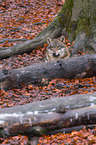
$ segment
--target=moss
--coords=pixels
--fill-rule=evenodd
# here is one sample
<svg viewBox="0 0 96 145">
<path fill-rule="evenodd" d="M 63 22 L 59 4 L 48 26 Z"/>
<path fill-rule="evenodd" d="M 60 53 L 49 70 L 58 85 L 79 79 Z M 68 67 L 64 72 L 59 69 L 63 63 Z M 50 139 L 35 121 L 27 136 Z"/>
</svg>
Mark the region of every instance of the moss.
<svg viewBox="0 0 96 145">
<path fill-rule="evenodd" d="M 49 24 L 47 28 L 46 28 L 37 35 L 37 37 L 40 36 L 40 37 L 44 36 L 44 38 L 48 36 L 55 38 L 62 34 L 62 35 L 66 35 L 69 41 L 70 42 L 71 42 L 76 39 L 77 35 L 80 33 L 85 32 L 87 38 L 93 37 L 95 37 L 91 35 L 94 35 L 95 28 L 96 18 L 96 9 L 95 4 L 96 6 L 96 1 L 94 0 L 82 0 L 79 4 L 79 0 L 66 0 L 59 13 L 53 21 Z M 79 7 L 80 5 L 80 9 L 78 9 Z M 60 28 L 60 30 L 57 29 Z M 94 30 L 92 30 L 93 28 Z"/>
<path fill-rule="evenodd" d="M 64 22 L 61 16 L 58 16 L 58 20 L 61 25 L 64 26 Z"/>
<path fill-rule="evenodd" d="M 74 3 L 73 5 L 73 0 L 66 0 L 65 3 L 61 9 L 61 10 L 58 15 L 57 17 L 58 21 L 63 27 L 67 27 L 69 24 L 72 14 L 72 10 Z"/>
<path fill-rule="evenodd" d="M 87 22 L 88 21 L 84 19 L 80 19 L 78 22 L 78 26 L 77 26 L 79 31 L 83 31 L 81 30 L 86 29 Z"/>
<path fill-rule="evenodd" d="M 77 30 L 76 31 L 76 35 L 80 32 L 84 31 L 86 35 L 87 39 L 90 34 L 91 36 L 92 26 L 94 22 L 95 24 L 96 20 L 96 16 L 95 12 L 96 12 L 95 4 L 91 3 L 88 3 L 82 10 L 80 14 L 78 20 L 79 18 L 78 23 Z"/>
<path fill-rule="evenodd" d="M 73 0 L 66 0 L 63 6 L 62 6 L 61 10 L 54 20 L 49 24 L 47 28 L 45 28 L 42 32 L 41 30 L 41 34 L 40 32 L 36 37 L 37 37 L 41 36 L 45 34 L 45 36 L 47 32 L 51 30 L 52 33 L 55 29 L 61 28 L 62 30 L 63 27 L 67 27 L 65 28 L 67 29 L 70 23 L 70 21 L 72 14 Z"/>
<path fill-rule="evenodd" d="M 95 53 L 94 50 L 92 46 L 86 46 L 85 51 L 86 54 L 91 54 L 91 55 Z"/>
<path fill-rule="evenodd" d="M 61 27 L 62 27 L 60 23 L 58 23 L 57 18 L 56 16 L 55 20 L 54 18 L 51 23 L 43 30 L 34 38 L 36 38 L 40 36 L 45 34 L 45 37 L 47 33 L 49 32 L 51 33 L 48 35 L 52 34 L 53 31 Z"/>
</svg>

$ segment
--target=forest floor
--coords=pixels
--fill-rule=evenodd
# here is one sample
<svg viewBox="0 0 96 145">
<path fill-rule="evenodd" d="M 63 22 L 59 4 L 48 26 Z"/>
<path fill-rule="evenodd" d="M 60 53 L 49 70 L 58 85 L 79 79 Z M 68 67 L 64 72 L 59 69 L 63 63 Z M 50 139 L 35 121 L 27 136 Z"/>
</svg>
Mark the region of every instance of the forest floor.
<svg viewBox="0 0 96 145">
<path fill-rule="evenodd" d="M 0 32 L 0 47 L 10 47 L 14 45 L 23 41 L 30 40 L 31 40 L 53 20 L 56 16 L 60 10 L 63 4 L 62 2 L 55 0 L 21 0 L 7 0 L 1 3 L 0 4 L 1 8 L 0 9 Z M 66 97 L 70 95 L 77 94 L 83 94 L 90 93 L 90 94 L 96 91 L 96 77 L 94 76 L 90 78 L 76 79 L 57 79 L 57 78 L 49 82 L 48 86 L 38 87 L 33 84 L 26 86 L 23 83 L 21 89 L 13 89 L 6 91 L 2 89 L 1 88 L 0 95 L 0 108 L 11 107 L 15 105 L 21 105 L 35 101 L 41 101 L 47 99 L 53 98 L 53 96 L 56 97 Z M 84 128 L 83 129 L 83 130 L 78 131 L 74 131 L 70 133 L 65 134 L 63 133 L 59 133 L 55 135 L 47 136 L 43 135 L 43 136 L 39 138 L 38 145 L 50 145 L 50 144 L 54 145 L 63 144 L 61 145 L 68 144 L 77 144 L 81 145 L 96 144 L 96 128 L 92 129 L 92 130 Z M 44 47 L 40 47 L 34 50 L 29 54 L 24 53 L 24 54 L 16 56 L 12 56 L 12 57 L 6 59 L 0 60 L 0 69 L 6 68 L 7 69 L 11 69 L 23 67 L 44 61 L 45 61 L 45 57 L 46 49 L 47 45 L 45 43 Z M 19 136 L 10 137 L 9 139 L 1 138 L 0 139 L 0 144 L 2 145 L 6 144 L 11 145 L 13 144 L 18 145 L 18 144 L 23 145 L 28 144 L 28 138 L 25 136 L 17 135 Z M 70 44 L 68 42 L 66 37 L 66 42 L 69 47 Z"/>
</svg>

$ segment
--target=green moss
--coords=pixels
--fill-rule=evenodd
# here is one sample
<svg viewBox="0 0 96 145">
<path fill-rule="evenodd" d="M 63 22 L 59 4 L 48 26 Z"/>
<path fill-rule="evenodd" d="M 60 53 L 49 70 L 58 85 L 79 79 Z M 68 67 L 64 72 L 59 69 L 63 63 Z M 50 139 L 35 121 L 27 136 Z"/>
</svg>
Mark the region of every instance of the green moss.
<svg viewBox="0 0 96 145">
<path fill-rule="evenodd" d="M 45 37 L 48 32 L 48 31 L 52 31 L 50 32 L 51 34 L 53 30 L 54 31 L 56 29 L 61 27 L 61 24 L 58 23 L 57 18 L 56 16 L 55 20 L 54 18 L 51 23 L 43 30 L 34 38 L 36 38 L 40 36 L 45 34 Z"/>
<path fill-rule="evenodd" d="M 67 27 L 69 24 L 72 14 L 72 10 L 74 3 L 73 5 L 73 0 L 66 0 L 62 8 L 61 9 L 61 10 L 58 15 L 57 17 L 58 21 L 63 27 Z"/>
<path fill-rule="evenodd" d="M 58 20 L 61 25 L 64 26 L 64 22 L 61 16 L 58 16 Z"/>
<path fill-rule="evenodd" d="M 91 35 L 92 26 L 94 22 L 95 24 L 96 20 L 96 16 L 95 11 L 96 13 L 95 3 L 93 6 L 93 3 L 88 4 L 90 3 L 88 3 L 82 10 L 80 14 L 78 20 L 79 18 L 78 22 L 77 31 L 76 29 L 76 34 L 78 34 L 80 32 L 84 31 L 86 35 L 87 38 L 90 34 Z"/>
<path fill-rule="evenodd" d="M 84 31 L 86 35 L 90 35 L 89 34 L 91 30 L 90 28 L 92 27 L 89 27 L 88 21 L 85 19 L 80 19 L 78 22 L 77 30 L 76 31 L 76 35 L 80 32 Z"/>
<path fill-rule="evenodd" d="M 85 32 L 87 38 L 92 36 L 93 34 L 92 35 L 93 24 L 94 26 L 96 22 L 96 5 L 96 1 L 94 0 L 92 0 L 94 2 L 91 2 L 91 0 L 84 0 L 80 1 L 80 3 L 79 4 L 79 0 L 66 0 L 59 13 L 53 21 L 42 31 L 36 36 L 44 36 L 46 37 L 51 35 L 54 38 L 59 36 L 57 35 L 62 33 L 61 32 L 63 29 L 64 27 L 64 35 L 66 35 L 70 41 L 70 42 L 74 40 L 77 36 L 80 33 Z M 54 31 L 59 29 L 57 28 L 61 28 L 60 32 L 56 31 L 58 32 Z M 54 33 L 54 37 L 50 34 Z M 80 9 L 78 10 L 79 5 L 80 5 Z M 94 27 L 94 32 L 95 30 L 95 26 Z"/>
<path fill-rule="evenodd" d="M 94 54 L 95 51 L 94 50 L 92 46 L 87 46 L 85 49 L 85 53 L 87 54 L 91 54 L 90 55 Z"/>
</svg>

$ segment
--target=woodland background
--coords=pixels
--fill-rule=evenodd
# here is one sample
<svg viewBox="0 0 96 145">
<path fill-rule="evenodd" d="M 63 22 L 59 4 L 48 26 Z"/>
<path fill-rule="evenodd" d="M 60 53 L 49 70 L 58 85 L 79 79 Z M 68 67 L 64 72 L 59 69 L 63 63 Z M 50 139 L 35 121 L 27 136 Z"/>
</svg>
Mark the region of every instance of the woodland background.
<svg viewBox="0 0 96 145">
<path fill-rule="evenodd" d="M 13 46 L 18 43 L 33 39 L 39 32 L 48 26 L 49 23 L 55 18 L 57 14 L 60 10 L 63 4 L 63 2 L 62 1 L 52 0 L 35 0 L 37 1 L 31 0 L 9 0 L 11 1 L 6 0 L 1 2 L 0 3 L 0 37 L 0 47 L 9 47 Z M 90 78 L 78 79 L 55 79 L 49 82 L 48 86 L 42 86 L 44 87 L 39 86 L 31 85 L 26 86 L 22 84 L 22 88 L 20 89 L 13 89 L 6 91 L 2 89 L 2 85 L 1 84 L 0 97 L 0 108 L 11 107 L 17 105 L 21 105 L 35 101 L 40 101 L 51 98 L 59 96 L 60 97 L 66 97 L 70 95 L 79 94 L 94 93 L 96 90 L 96 77 L 94 76 Z M 54 135 L 48 136 L 42 135 L 44 136 L 39 138 L 38 145 L 41 144 L 67 144 L 65 143 L 74 144 L 95 144 L 96 142 L 96 128 L 91 130 L 89 129 L 83 128 L 83 130 L 78 131 L 74 131 L 68 134 L 60 133 Z M 45 44 L 43 48 L 39 47 L 31 52 L 32 53 L 28 54 L 25 53 L 21 55 L 11 57 L 6 59 L 0 60 L 0 69 L 11 69 L 18 68 L 31 65 L 40 62 L 45 61 L 45 56 L 47 44 Z M 18 135 L 18 136 L 11 137 L 7 139 L 1 137 L 0 139 L 0 143 L 3 144 L 21 144 L 21 145 L 29 143 L 29 139 L 25 136 Z M 67 46 L 71 46 L 73 44 L 70 44 L 66 37 L 66 42 Z"/>
</svg>

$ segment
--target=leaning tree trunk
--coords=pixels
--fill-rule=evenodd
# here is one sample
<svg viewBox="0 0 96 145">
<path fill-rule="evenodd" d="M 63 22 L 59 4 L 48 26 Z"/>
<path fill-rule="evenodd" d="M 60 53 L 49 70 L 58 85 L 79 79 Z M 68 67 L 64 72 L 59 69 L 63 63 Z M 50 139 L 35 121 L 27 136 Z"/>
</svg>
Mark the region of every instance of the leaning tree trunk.
<svg viewBox="0 0 96 145">
<path fill-rule="evenodd" d="M 39 46 L 43 46 L 44 43 L 46 43 L 47 37 L 56 38 L 62 35 L 67 36 L 67 37 L 69 41 L 70 42 L 74 41 L 74 46 L 73 44 L 72 50 L 73 54 L 77 52 L 78 52 L 78 50 L 91 54 L 96 52 L 96 12 L 96 0 L 66 0 L 61 10 L 54 20 L 50 23 L 48 27 L 46 28 L 33 39 L 34 40 L 24 42 L 7 49 L 3 50 L 1 48 L 0 54 L 0 58 L 3 58 L 8 57 L 12 55 L 19 54 L 21 54 L 25 52 L 30 52 L 34 49 Z"/>
</svg>

